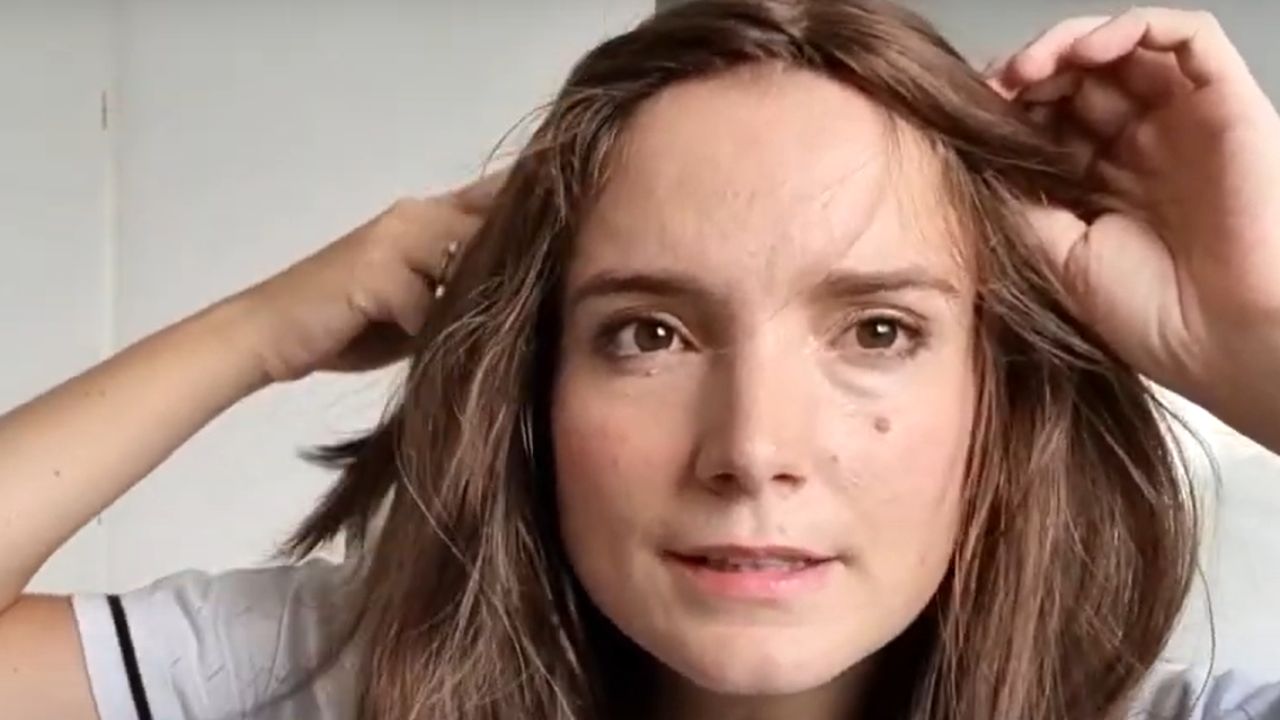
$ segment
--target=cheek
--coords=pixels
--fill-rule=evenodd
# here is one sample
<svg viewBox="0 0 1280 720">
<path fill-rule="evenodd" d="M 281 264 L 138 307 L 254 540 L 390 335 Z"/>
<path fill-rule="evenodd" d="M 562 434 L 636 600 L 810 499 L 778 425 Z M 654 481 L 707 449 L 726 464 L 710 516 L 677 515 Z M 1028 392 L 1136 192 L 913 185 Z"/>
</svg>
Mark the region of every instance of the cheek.
<svg viewBox="0 0 1280 720">
<path fill-rule="evenodd" d="M 914 571 L 926 576 L 941 574 L 949 561 L 957 533 L 965 469 L 972 434 L 976 384 L 971 374 L 953 368 L 924 374 L 856 413 L 847 413 L 839 424 L 846 438 L 856 433 L 866 441 L 860 442 L 855 455 L 842 455 L 842 472 L 853 479 L 847 497 L 863 553 L 876 575 L 904 583 Z"/>
<path fill-rule="evenodd" d="M 665 393 L 659 398 L 624 384 L 594 381 L 591 371 L 576 372 L 571 365 L 557 381 L 552 403 L 551 432 L 556 468 L 556 489 L 564 541 L 579 570 L 583 558 L 609 556 L 617 561 L 672 514 L 691 431 L 687 427 L 687 415 L 672 403 L 673 394 Z"/>
</svg>

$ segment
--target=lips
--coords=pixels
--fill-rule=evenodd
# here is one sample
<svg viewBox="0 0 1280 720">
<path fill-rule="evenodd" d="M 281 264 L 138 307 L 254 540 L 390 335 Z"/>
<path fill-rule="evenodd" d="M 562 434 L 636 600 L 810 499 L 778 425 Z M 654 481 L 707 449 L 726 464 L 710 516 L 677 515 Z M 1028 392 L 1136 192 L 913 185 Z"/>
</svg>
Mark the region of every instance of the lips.
<svg viewBox="0 0 1280 720">
<path fill-rule="evenodd" d="M 770 546 L 716 545 L 694 547 L 670 553 L 683 561 L 705 565 L 714 569 L 729 571 L 738 570 L 756 570 L 799 569 L 815 564 L 836 559 L 834 555 L 803 548 L 776 545 Z"/>
<path fill-rule="evenodd" d="M 688 548 L 665 554 L 677 577 L 681 578 L 700 594 L 735 600 L 776 602 L 795 599 L 817 591 L 827 584 L 836 570 L 837 556 L 801 548 L 777 546 L 756 546 L 721 545 Z"/>
<path fill-rule="evenodd" d="M 717 571 L 726 572 L 781 571 L 791 571 L 803 569 L 821 561 L 815 560 L 796 560 L 780 558 L 736 558 L 692 556 L 685 559 Z"/>
</svg>

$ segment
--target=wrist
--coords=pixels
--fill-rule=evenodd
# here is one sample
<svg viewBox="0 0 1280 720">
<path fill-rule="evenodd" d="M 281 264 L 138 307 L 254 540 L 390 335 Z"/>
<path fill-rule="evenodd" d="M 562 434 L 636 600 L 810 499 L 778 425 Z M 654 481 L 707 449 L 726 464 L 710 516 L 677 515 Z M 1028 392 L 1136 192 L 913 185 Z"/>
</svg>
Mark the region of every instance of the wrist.
<svg viewBox="0 0 1280 720">
<path fill-rule="evenodd" d="M 1202 398 L 1189 398 L 1198 403 L 1236 431 L 1276 454 L 1280 454 L 1280 385 L 1271 380 L 1280 374 L 1280 369 L 1272 358 L 1280 357 L 1277 352 L 1262 352 L 1255 346 L 1244 351 L 1227 354 L 1218 372 L 1209 373 L 1209 380 L 1201 384 Z"/>
<path fill-rule="evenodd" d="M 220 353 L 228 353 L 237 360 L 237 383 L 245 397 L 274 383 L 264 344 L 264 333 L 259 326 L 258 317 L 247 298 L 241 293 L 212 304 L 192 318 L 215 343 Z"/>
</svg>

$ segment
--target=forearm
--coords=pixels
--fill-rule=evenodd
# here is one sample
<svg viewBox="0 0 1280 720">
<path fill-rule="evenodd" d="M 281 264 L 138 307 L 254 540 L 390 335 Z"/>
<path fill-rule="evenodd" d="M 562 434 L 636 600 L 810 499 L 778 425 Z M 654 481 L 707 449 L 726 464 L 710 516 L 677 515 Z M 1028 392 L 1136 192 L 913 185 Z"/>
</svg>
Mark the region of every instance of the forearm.
<svg viewBox="0 0 1280 720">
<path fill-rule="evenodd" d="M 0 417 L 0 611 L 9 606 L 48 557 L 68 538 L 151 471 L 209 421 L 242 398 L 268 383 L 260 359 L 248 338 L 248 311 L 233 300 L 210 308 L 146 338 L 99 365 Z"/>
</svg>

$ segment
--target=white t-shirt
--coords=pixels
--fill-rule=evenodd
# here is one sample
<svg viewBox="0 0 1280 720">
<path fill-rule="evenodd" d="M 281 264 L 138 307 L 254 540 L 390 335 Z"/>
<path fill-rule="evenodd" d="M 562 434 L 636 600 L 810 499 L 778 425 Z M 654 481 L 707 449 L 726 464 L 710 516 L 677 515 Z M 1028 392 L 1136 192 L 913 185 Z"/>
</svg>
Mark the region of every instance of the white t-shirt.
<svg viewBox="0 0 1280 720">
<path fill-rule="evenodd" d="M 304 682 L 341 625 L 330 613 L 327 601 L 336 595 L 346 569 L 319 559 L 301 565 L 237 571 L 215 576 L 194 572 L 181 573 L 122 596 L 79 595 L 72 598 L 94 697 L 101 720 L 215 720 L 249 718 L 256 720 L 347 720 L 355 716 L 355 658 L 350 654 L 338 658 L 330 670 L 309 683 Z M 1131 717 L 1153 720 L 1280 720 L 1280 685 L 1251 682 L 1235 671 L 1212 675 L 1187 668 L 1159 667 L 1152 674 Z"/>
</svg>

